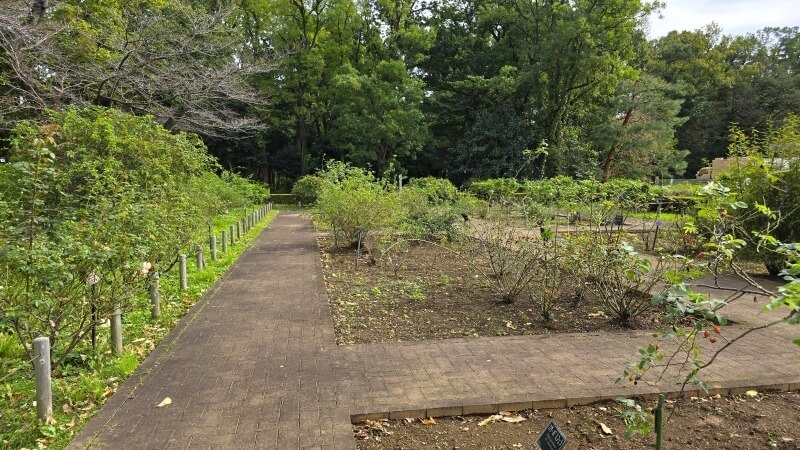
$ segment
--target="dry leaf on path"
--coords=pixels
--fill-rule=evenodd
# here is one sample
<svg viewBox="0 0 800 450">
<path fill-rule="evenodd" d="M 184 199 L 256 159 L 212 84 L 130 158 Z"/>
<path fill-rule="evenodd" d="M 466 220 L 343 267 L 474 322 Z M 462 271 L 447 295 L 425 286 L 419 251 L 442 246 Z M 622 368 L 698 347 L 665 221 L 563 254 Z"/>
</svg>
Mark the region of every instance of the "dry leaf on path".
<svg viewBox="0 0 800 450">
<path fill-rule="evenodd" d="M 526 418 L 519 415 L 506 415 L 501 418 L 502 422 L 514 423 L 518 423 L 527 420 Z"/>
<path fill-rule="evenodd" d="M 425 425 L 433 425 L 437 424 L 437 421 L 433 418 L 429 418 L 425 419 L 421 419 L 420 421 Z"/>
<path fill-rule="evenodd" d="M 758 395 L 758 391 L 754 390 L 749 390 L 745 392 L 745 396 L 746 395 L 750 397 L 755 397 Z"/>
<path fill-rule="evenodd" d="M 598 422 L 598 424 L 604 434 L 611 435 L 613 434 L 613 431 L 605 424 L 601 422 Z"/>
<path fill-rule="evenodd" d="M 171 404 L 172 402 L 171 398 L 167 397 L 166 397 L 155 407 L 159 407 L 159 408 L 167 406 Z"/>
<path fill-rule="evenodd" d="M 479 422 L 478 426 L 484 426 L 490 423 L 495 422 L 501 419 L 503 416 L 499 414 L 495 414 L 488 417 L 480 422 Z"/>
</svg>

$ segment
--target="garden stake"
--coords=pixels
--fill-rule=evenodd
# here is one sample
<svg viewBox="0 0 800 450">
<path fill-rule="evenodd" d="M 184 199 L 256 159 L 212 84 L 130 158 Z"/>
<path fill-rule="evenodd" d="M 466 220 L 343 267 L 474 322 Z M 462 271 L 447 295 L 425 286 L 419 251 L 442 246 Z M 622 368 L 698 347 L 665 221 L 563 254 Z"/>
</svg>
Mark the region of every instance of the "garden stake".
<svg viewBox="0 0 800 450">
<path fill-rule="evenodd" d="M 222 243 L 222 252 L 227 254 L 228 248 L 227 232 L 224 229 L 221 233 L 222 233 L 221 239 Z"/>
<path fill-rule="evenodd" d="M 36 387 L 36 403 L 37 415 L 40 420 L 47 422 L 52 418 L 53 411 L 52 406 L 51 369 L 50 350 L 50 342 L 48 337 L 38 337 L 33 341 L 34 349 L 34 360 Z"/>
<path fill-rule="evenodd" d="M 92 322 L 91 331 L 91 341 L 93 350 L 96 351 L 97 349 L 97 312 L 96 301 L 97 291 L 96 284 L 91 284 L 91 295 L 92 299 L 91 306 L 91 318 Z"/>
<path fill-rule="evenodd" d="M 210 248 L 212 262 L 217 260 L 217 240 L 216 236 L 212 235 L 211 237 L 210 235 Z"/>
<path fill-rule="evenodd" d="M 663 429 L 664 409 L 664 402 L 665 398 L 664 394 L 659 394 L 658 400 L 657 407 L 655 411 L 655 418 L 656 440 L 656 450 L 662 450 Z"/>
</svg>

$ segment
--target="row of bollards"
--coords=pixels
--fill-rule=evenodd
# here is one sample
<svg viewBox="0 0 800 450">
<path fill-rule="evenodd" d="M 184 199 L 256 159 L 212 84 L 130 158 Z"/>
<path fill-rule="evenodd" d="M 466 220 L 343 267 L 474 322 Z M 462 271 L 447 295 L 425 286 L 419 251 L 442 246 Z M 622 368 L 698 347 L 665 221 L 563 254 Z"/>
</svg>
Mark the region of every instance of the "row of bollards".
<svg viewBox="0 0 800 450">
<path fill-rule="evenodd" d="M 53 412 L 52 402 L 51 361 L 50 342 L 49 337 L 37 337 L 33 342 L 34 357 L 33 361 L 35 374 L 36 388 L 36 405 L 38 418 L 44 421 L 51 421 Z M 259 221 L 267 215 L 273 208 L 273 204 L 269 203 L 251 212 L 246 213 L 244 217 L 235 224 L 230 226 L 227 233 L 223 229 L 221 238 L 223 254 L 228 251 L 228 244 L 233 245 Z M 115 355 L 121 355 L 123 350 L 122 313 L 121 304 L 116 304 L 113 311 L 110 322 L 111 352 Z M 152 305 L 151 317 L 155 319 L 160 316 L 160 288 L 159 283 L 161 274 L 156 270 L 149 274 L 149 293 Z M 180 290 L 184 291 L 188 288 L 187 255 L 181 253 L 178 257 Z M 195 248 L 196 265 L 198 269 L 204 269 L 206 265 L 203 253 L 203 246 L 198 244 Z M 215 262 L 218 258 L 217 247 L 217 236 L 211 235 L 209 241 L 211 260 Z M 90 283 L 94 292 L 96 288 L 97 278 L 92 274 Z M 95 330 L 93 326 L 92 333 L 93 347 L 96 342 Z M 92 318 L 93 324 L 97 321 L 93 308 Z"/>
</svg>

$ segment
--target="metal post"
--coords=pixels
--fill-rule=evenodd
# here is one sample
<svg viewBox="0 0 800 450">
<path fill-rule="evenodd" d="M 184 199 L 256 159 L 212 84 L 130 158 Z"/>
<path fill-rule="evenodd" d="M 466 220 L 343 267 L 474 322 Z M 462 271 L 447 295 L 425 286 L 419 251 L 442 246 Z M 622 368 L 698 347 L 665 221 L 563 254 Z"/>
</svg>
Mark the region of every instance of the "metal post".
<svg viewBox="0 0 800 450">
<path fill-rule="evenodd" d="M 48 422 L 52 417 L 53 412 L 52 403 L 51 369 L 50 350 L 50 341 L 48 337 L 39 337 L 34 339 L 33 343 L 34 349 L 34 360 L 36 391 L 36 406 L 38 419 Z"/>
<path fill-rule="evenodd" d="M 92 347 L 96 352 L 97 346 L 97 319 L 98 321 L 97 312 L 96 300 L 97 296 L 97 288 L 96 284 L 91 284 L 91 294 L 92 298 L 91 307 L 91 318 L 92 322 L 91 331 L 91 339 Z"/>
<path fill-rule="evenodd" d="M 184 254 L 180 254 L 179 257 L 180 286 L 180 290 L 186 290 L 188 287 L 187 264 L 187 256 Z"/>
<path fill-rule="evenodd" d="M 122 334 L 121 312 L 121 308 L 119 304 L 115 305 L 115 306 L 111 321 L 111 350 L 113 355 L 121 355 L 123 347 L 122 342 L 123 341 Z"/>
<path fill-rule="evenodd" d="M 656 450 L 662 450 L 663 431 L 664 409 L 664 404 L 665 398 L 664 394 L 659 394 L 657 406 L 655 413 L 655 420 L 656 442 Z"/>
<path fill-rule="evenodd" d="M 154 320 L 160 316 L 160 302 L 159 283 L 160 275 L 158 271 L 152 272 L 150 283 L 150 294 L 152 305 L 151 316 Z"/>
</svg>

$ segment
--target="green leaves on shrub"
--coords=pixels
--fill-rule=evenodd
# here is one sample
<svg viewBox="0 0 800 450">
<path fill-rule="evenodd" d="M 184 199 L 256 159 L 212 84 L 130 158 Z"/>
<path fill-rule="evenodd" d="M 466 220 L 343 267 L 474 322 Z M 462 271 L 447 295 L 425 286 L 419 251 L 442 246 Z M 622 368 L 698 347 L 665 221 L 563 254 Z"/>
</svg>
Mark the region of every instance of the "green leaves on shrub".
<svg viewBox="0 0 800 450">
<path fill-rule="evenodd" d="M 314 175 L 307 175 L 300 178 L 294 185 L 291 192 L 295 199 L 305 204 L 315 204 L 325 181 L 322 177 Z"/>
<path fill-rule="evenodd" d="M 47 124 L 22 123 L 13 132 L 9 163 L 0 166 L 0 322 L 14 329 L 30 354 L 30 342 L 37 336 L 49 336 L 57 364 L 86 336 L 91 326 L 89 303 L 96 305 L 100 317 L 106 317 L 117 303 L 124 311 L 132 309 L 131 298 L 146 284 L 149 264 L 152 270 L 162 270 L 172 262 L 180 251 L 188 246 L 199 230 L 205 229 L 208 218 L 234 206 L 249 205 L 252 201 L 264 199 L 267 191 L 233 174 L 216 175 L 217 165 L 198 138 L 183 133 L 173 134 L 147 117 L 137 117 L 115 110 L 92 108 L 80 110 L 74 109 L 51 113 Z M 93 293 L 87 281 L 91 273 L 100 280 Z"/>
</svg>

